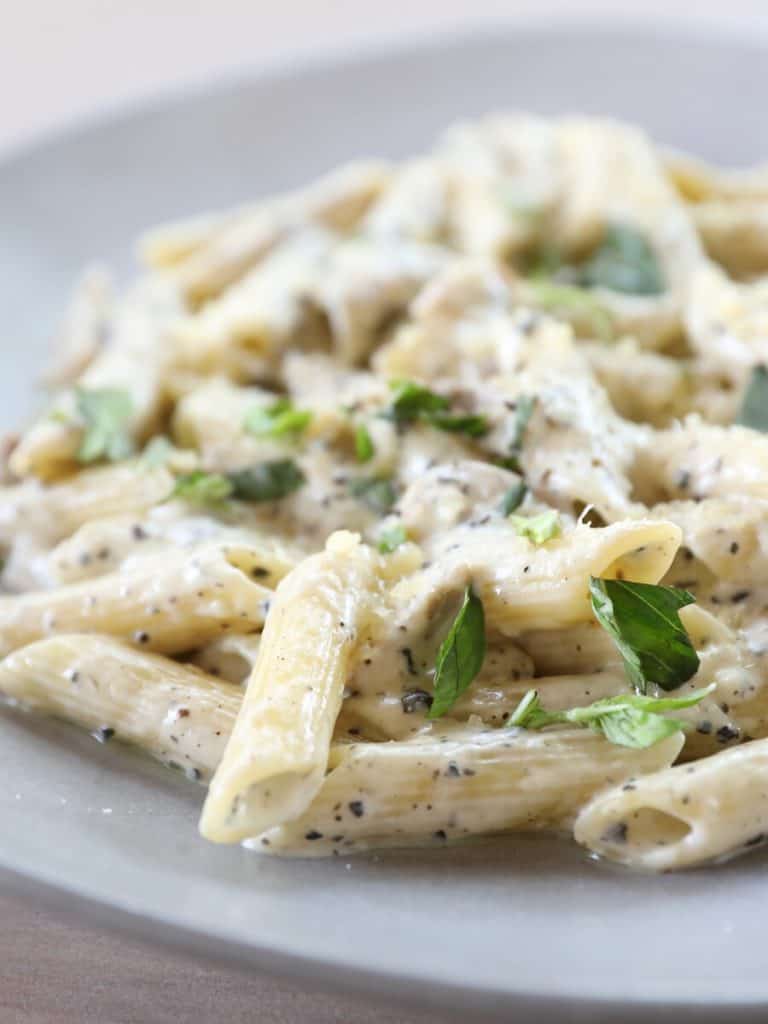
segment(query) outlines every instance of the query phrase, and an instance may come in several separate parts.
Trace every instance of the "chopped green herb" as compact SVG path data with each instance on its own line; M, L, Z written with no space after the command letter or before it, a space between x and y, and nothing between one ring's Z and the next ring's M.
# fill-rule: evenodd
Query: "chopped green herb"
M611 314L584 288L543 279L530 281L529 286L533 300L538 306L546 310L585 321L596 337L606 341L613 340L613 322Z
M458 698L470 685L481 669L485 655L485 627L483 604L469 585L465 591L462 604L438 652L435 669L433 702L427 716L432 719L437 718L448 712Z
M510 441L509 455L499 460L500 464L506 468L516 472L521 472L520 459L525 438L526 431L536 405L537 400L535 396L521 395L515 401L515 413L512 434Z
M363 463L370 461L373 457L375 453L375 447L369 431L365 424L360 424L356 427L354 437L356 458L358 462Z
M489 426L485 417L479 415L463 414L454 415L449 412L450 403L448 399L413 381L400 380L389 382L394 394L391 406L384 415L395 422L403 424L419 420L430 424L436 428L447 432L462 433L472 437L479 437L488 432Z
M312 418L312 411L299 410L294 407L289 399L283 398L266 407L255 407L248 411L244 420L244 429L252 434L260 437L279 438L288 435L298 436L305 430Z
M455 415L440 412L429 415L426 420L438 429L449 432L465 434L470 437L480 437L488 433L489 427L487 419L480 415Z
M232 486L232 497L249 502L269 502L283 498L300 488L306 481L305 475L293 460L273 460L227 474Z
M226 474L210 473L198 470L178 477L173 490L165 501L180 498L196 504L215 504L230 498L251 502L264 502L277 500L293 492L305 482L304 474L292 460L276 460Z
M398 423L406 423L439 412L443 412L449 409L450 403L448 399L415 382L407 380L396 380L390 382L390 387L393 392L393 400L387 413L387 417Z
M350 482L349 488L352 495L361 499L374 511L383 515L390 511L396 500L396 495L391 481L386 478L370 477L368 478L358 478Z
M173 445L167 437L163 436L156 436L146 445L140 457L139 461L142 468L147 469L154 469L165 464L174 449Z
M665 586L591 577L589 585L593 612L598 621L612 638L621 656L629 679L638 693L645 694L649 683L654 683L665 690L673 690L691 678L699 668L699 658L680 619L679 610L695 602L695 598L686 590Z
M128 422L133 412L133 404L130 394L124 390L108 388L90 390L79 387L76 391L76 409L84 424L84 432L76 457L80 463L89 463L104 459L108 461L118 461L129 456L133 449L132 439L127 431Z
M383 554L393 553L397 548L407 541L407 535L406 531L402 525L397 525L382 532L379 536L377 544L377 549Z
M736 423L768 434L768 367L762 364L755 366L752 370L739 413L736 419Z
M645 295L657 295L665 290L664 278L655 253L643 234L625 224L612 224L607 227L601 244L585 263L578 268L578 283L587 288L599 287L626 294Z
M688 723L679 719L667 718L661 712L686 708L696 705L717 687L713 682L709 687L694 691L682 698L657 698L634 694L620 695L595 701L592 705L560 711L549 712L542 710L536 690L529 690L508 720L508 725L532 730L555 724L569 724L587 727L601 733L614 744L637 749L647 748L671 735L688 727Z
M226 475L198 470L179 476L172 491L166 501L179 498L194 504L206 505L222 502L231 496L233 492L233 485Z
M535 396L521 395L516 399L515 406L515 420L513 428L513 434L510 443L511 448L518 452L523 446L526 431L536 405L537 400Z
M534 516L529 517L510 515L509 520L519 536L527 538L535 544L542 544L561 535L561 526L559 514L556 510L549 510Z
M500 506L500 510L504 516L508 516L519 508L528 493L528 489L524 481L519 480L506 492L501 501Z

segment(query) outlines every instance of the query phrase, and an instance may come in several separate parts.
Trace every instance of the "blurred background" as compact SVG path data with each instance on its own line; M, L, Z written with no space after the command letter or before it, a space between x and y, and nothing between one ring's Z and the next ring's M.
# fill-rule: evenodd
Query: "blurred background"
M73 120L162 91L200 84L263 64L320 55L329 51L376 46L393 39L454 31L466 25L488 25L501 20L582 18L608 13L615 17L659 22L674 19L696 24L722 18L768 29L768 4L763 0L563 0L387 0L386 4L363 0L79 0L0 0L0 150L9 148Z

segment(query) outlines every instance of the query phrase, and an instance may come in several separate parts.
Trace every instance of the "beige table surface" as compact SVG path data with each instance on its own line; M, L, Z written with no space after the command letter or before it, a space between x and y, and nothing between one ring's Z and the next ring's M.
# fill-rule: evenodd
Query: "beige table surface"
M102 0L0 0L0 150L13 148L75 119L191 82L205 81L254 64L411 33L449 30L464 23L489 23L504 18L606 12L621 16L659 19L688 17L699 22L727 13L732 19L768 18L767 0L608 0L589 4L564 0L388 0L385 4L358 0ZM303 991L288 982L224 970L108 933L70 915L55 914L0 891L0 1024L241 1024L412 1024L437 1024L443 1017L375 1006L368 1001Z

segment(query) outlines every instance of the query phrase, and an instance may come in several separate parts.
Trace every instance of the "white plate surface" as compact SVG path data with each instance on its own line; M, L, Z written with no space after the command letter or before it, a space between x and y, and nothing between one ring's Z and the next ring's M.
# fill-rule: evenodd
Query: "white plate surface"
M638 876L590 862L573 846L550 839L523 839L431 853L396 852L344 861L280 861L205 844L196 835L200 790L123 748L99 745L66 727L0 711L0 873L7 883L52 891L100 910L101 918L208 954L433 1004L509 1013L536 1012L537 1020L635 1020L669 1011L678 1020L764 1019L768 1013L764 900L768 894L765 852L722 867L663 877ZM761 38L606 27L581 30L560 26L497 32L336 62L221 86L211 94L180 97L85 128L18 155L0 167L0 299L4 329L0 343L0 428L12 427L32 408L32 380L78 267L97 256L128 270L131 239L153 221L236 202L300 183L347 158L367 155L399 156L423 149L439 129L458 117L501 108L608 113L641 122L660 139L724 162L768 157L768 47Z

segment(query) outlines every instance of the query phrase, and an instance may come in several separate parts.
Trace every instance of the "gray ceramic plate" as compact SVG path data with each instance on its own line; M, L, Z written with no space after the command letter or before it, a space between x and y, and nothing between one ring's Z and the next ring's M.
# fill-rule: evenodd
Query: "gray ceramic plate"
M768 895L764 852L721 868L665 877L641 877L589 862L574 847L553 840L524 839L461 850L395 853L343 862L279 861L205 844L195 834L201 791L127 750L101 746L65 727L3 711L0 716L0 864L5 879L102 908L102 918L172 942L269 968L446 1006L557 1014L558 1019L634 1018L664 1008L680 1019L768 1013L763 899ZM221 87L211 94L181 97L83 129L24 153L0 166L0 305L3 321L0 426L9 428L28 408L35 368L42 363L47 337L80 265L96 256L127 268L131 238L156 220L227 204L305 180L344 159L365 154L399 155L422 149L441 127L457 117L505 107L609 113L640 121L661 139L723 161L755 160L768 155L768 120L765 116L768 52L763 41L729 34L559 28L508 30L297 70Z

